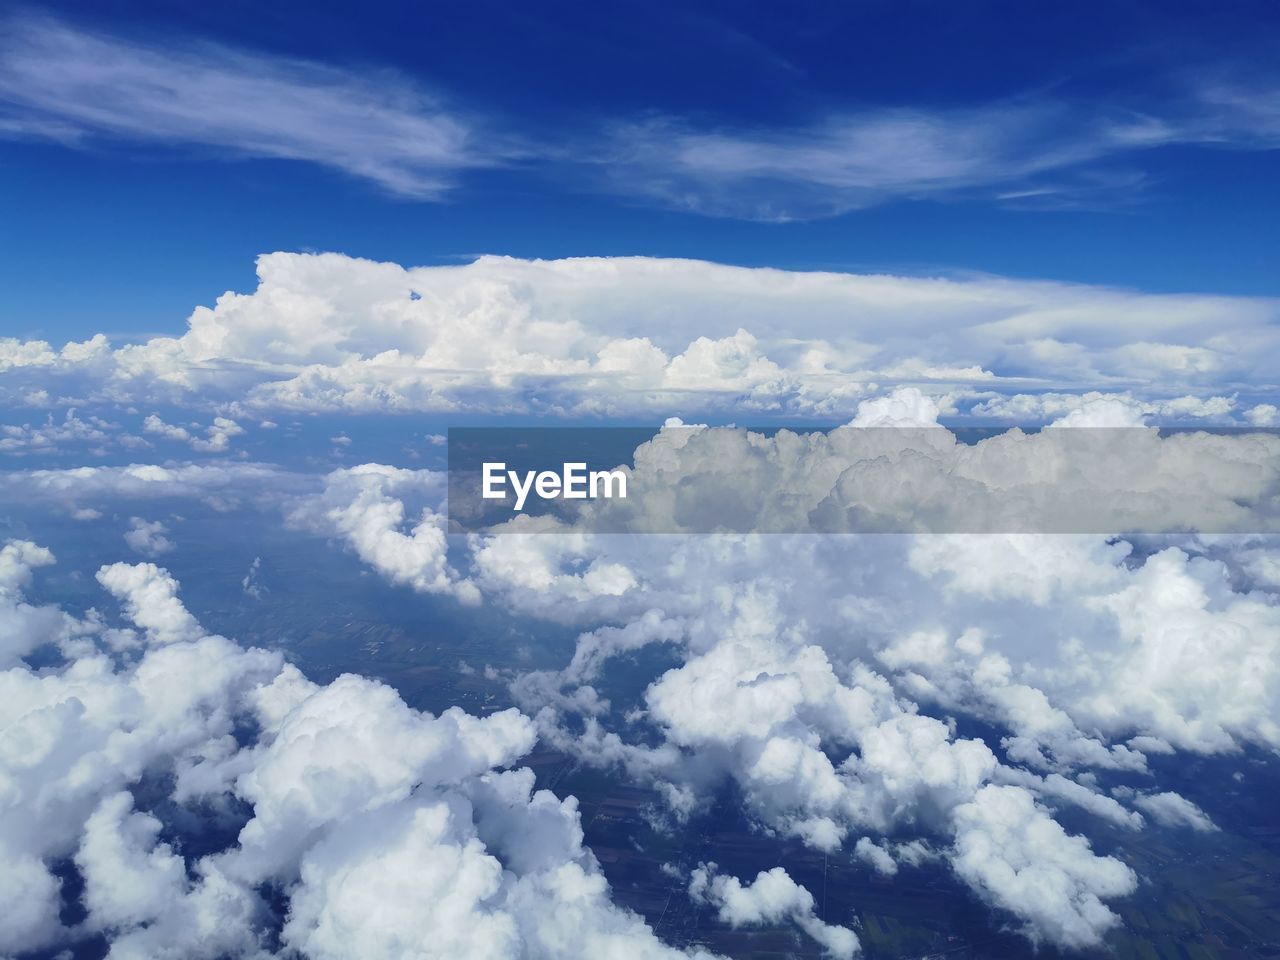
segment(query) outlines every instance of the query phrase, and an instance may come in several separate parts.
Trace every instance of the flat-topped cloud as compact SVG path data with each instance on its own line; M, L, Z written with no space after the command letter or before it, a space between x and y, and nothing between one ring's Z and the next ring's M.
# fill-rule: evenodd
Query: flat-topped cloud
M233 421L240 411L530 413L552 416L799 416L830 419L851 416L860 401L899 385L915 385L933 397L948 415L1053 417L1068 401L1011 400L1042 394L1113 396L1141 419L1229 419L1253 408L1236 395L1264 394L1280 361L1279 305L1274 299L1181 294L1146 294L1111 288L981 277L954 279L789 271L653 258L589 258L537 261L485 256L465 265L408 268L332 254L271 253L259 258L257 290L222 295L213 306L195 309L183 334L112 347L102 337L58 349L41 342L0 340L0 397L13 402L165 403L211 409Z

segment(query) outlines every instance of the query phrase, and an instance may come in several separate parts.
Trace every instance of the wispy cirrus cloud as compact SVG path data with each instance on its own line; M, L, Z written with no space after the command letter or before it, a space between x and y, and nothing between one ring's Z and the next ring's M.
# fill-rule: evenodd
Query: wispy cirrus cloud
M421 200L440 200L466 170L522 161L565 189L591 189L640 202L708 215L767 221L814 220L901 199L978 199L1013 207L1059 208L1133 201L1149 179L1140 159L1160 147L1193 146L1261 150L1280 146L1280 84L1269 74L1246 77L1208 68L1168 78L1164 96L1138 105L1118 92L1112 103L1031 93L953 108L926 104L833 110L792 125L736 126L727 121L690 119L670 110L575 128L521 130L519 122L448 102L397 72L322 64L183 38L149 41L91 32L52 18L21 16L4 21L0 45L0 138L50 140L77 147L107 141L180 147L235 157L287 159L317 164L371 182L396 195Z
M514 155L514 145L479 131L475 121L392 73L344 70L307 61L251 53L210 43L152 45L83 31L49 18L22 17L8 20L0 46L0 136L56 140L73 146L105 139L207 149L233 156L307 161L368 180L393 193L416 199L438 199L454 182L458 171L496 164Z
M1060 173L1123 151L1169 141L1171 129L1156 117L1133 113L1102 120L1082 120L1062 105L1040 102L985 106L961 111L891 110L833 116L790 129L703 129L671 117L615 126L609 181L616 190L639 191L665 203L712 215L764 220L802 219L833 215L903 197L926 198L992 187L992 192L1059 193L1061 186L1026 187L1038 176Z
M613 126L601 164L607 189L708 215L774 221L830 216L899 199L934 199L975 196L1009 205L1076 206L1141 190L1147 174L1134 163L1141 152L1174 145L1228 146L1245 149L1275 149L1280 143L1277 92L1217 80L1197 84L1157 109L1137 110L1028 97L957 109L898 108L836 113L794 127L710 128L665 115Z

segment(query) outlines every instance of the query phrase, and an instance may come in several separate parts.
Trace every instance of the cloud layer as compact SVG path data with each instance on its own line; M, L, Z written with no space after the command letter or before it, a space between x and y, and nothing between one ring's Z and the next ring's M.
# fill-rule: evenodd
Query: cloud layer
M579 631L559 669L505 675L525 716L509 722L554 749L654 789L665 807L651 816L680 830L729 794L758 829L826 852L846 851L884 877L927 863L942 864L977 897L1032 940L1069 948L1100 944L1117 924L1116 905L1140 879L1106 831L1215 830L1211 815L1161 781L1150 758L1183 752L1213 756L1280 747L1280 681L1274 545L1264 537L873 536L614 536L567 530L558 535L444 536L442 474L367 463L310 479L248 463L26 471L5 476L6 490L75 512L104 508L129 513L157 495L261 504L293 526L339 542L391 583ZM132 703L135 676L170 676L198 655L209 683L222 674L241 694L198 694L210 714L186 741L147 746L159 733L130 735L140 760L111 760L112 773L75 812L36 831L92 865L104 857L185 879L138 904L113 903L110 888L87 894L111 935L148 945L175 935L153 920L155 903L199 926L199 899L229 888L245 917L262 913L253 890L266 878L295 878L288 942L315 956L340 956L358 938L396 946L422 935L418 906L372 921L362 893L428 855L453 865L443 880L424 878L473 929L450 946L458 952L533 941L555 956L561 934L512 910L493 918L493 900L528 902L531 915L564 916L565 883L585 884L598 937L653 937L638 921L611 908L563 797L539 800L528 784L508 787L578 840L558 842L557 874L509 887L492 865L541 857L482 825L483 791L465 777L505 783L523 746L453 781L422 757L440 722L411 712L386 689L355 677L317 688L268 655L209 637L181 603L175 579L154 564L107 564L97 578L119 601L129 625L115 628L99 613L80 619L23 598L50 552L20 541L0 552L7 683L43 683L39 710L72 696L58 687L78 677L75 697ZM765 864L764 879L699 876L681 864L697 898L729 925L786 924L843 957L858 947L851 927L817 918L803 888ZM225 852L180 870L165 847L164 812L131 785L156 767L179 770L177 802L217 796L252 806ZM864 400L854 423L917 423L938 408L917 391ZM61 852L14 847L27 888L56 905ZM338 757L362 756L358 785L349 785L301 744L302 732ZM220 947L232 953L259 942L266 920L237 920ZM14 937L59 938L48 907L35 906ZM68 665L38 676L20 658L56 643ZM166 734L191 727L182 697L169 709ZM264 731L247 743L226 738L244 716ZM1062 809L1083 810L1097 829L1067 829ZM293 797L279 784L307 782L314 763L317 794ZM662 649L656 671L637 673L633 654ZM637 685L630 695L605 696L620 669ZM427 811L418 779L431 784L446 808ZM983 723L991 734L960 733L952 717ZM446 721L469 744L470 718ZM132 728L116 711L95 722ZM48 742L75 743L78 733L59 733Z
M241 426L235 418L255 411L539 413L550 416L852 416L859 402L894 385L916 385L930 394L948 416L1053 419L1074 408L1093 422L1235 418L1266 420L1265 404L1238 399L1267 394L1280 359L1276 302L1261 298L1147 294L1066 284L977 278L964 280L792 272L681 260L630 258L528 261L486 256L464 266L412 268L339 256L275 253L259 258L257 291L226 294L190 315L186 333L113 348L102 338L56 350L40 342L0 341L0 388L12 403L72 404L80 401L213 407L220 416L200 436L155 416L145 428L154 437L183 431L198 450L223 451Z
M346 674L324 687L310 682L277 653L245 648L205 631L178 599L178 583L152 564L103 566L97 579L121 604L132 626L112 627L95 611L82 620L23 599L34 569L54 562L49 551L21 540L0 548L0 654L10 657L42 644L56 645L63 664L39 671L19 662L1 673L0 852L6 867L0 883L11 906L0 920L0 949L7 953L60 948L101 934L115 957L268 957L279 951L313 958L418 956L448 958L632 956L654 958L693 956L663 946L639 917L615 907L592 854L584 848L576 801L535 790L531 771L513 766L534 744L534 724L512 709L479 719L455 708L437 716L411 709L383 684ZM82 885L82 921L64 922L67 880L73 873ZM184 854L180 840L197 823L199 846L212 852ZM263 894L272 888L287 898L287 911L271 907Z

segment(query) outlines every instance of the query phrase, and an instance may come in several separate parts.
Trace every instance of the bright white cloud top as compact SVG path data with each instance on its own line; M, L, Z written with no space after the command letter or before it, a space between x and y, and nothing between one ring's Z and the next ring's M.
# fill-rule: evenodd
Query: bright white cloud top
M21 595L34 567L54 562L48 550L17 540L0 550L0 657L21 653L34 620L46 621L41 642L59 646L65 663L51 672L16 666L0 675L6 748L0 756L4 790L0 837L4 892L12 906L0 921L0 949L17 954L97 932L109 934L113 956L264 957L272 954L261 893L267 883L291 890L289 919L280 935L282 947L316 958L421 956L438 958L687 956L662 945L639 917L613 906L593 855L583 847L576 803L533 788L532 772L514 765L534 745L534 724L513 709L479 719L454 708L437 717L411 709L385 685L350 675L318 687L273 652L244 648L205 631L179 600L177 582L152 564L104 566L97 578L120 602L136 629L106 629L101 619L78 620L52 607L31 607ZM170 799L192 807L247 802L254 813L225 848L201 857L186 856L159 837L163 823L135 806L139 779L158 774L170 778ZM86 918L78 931L59 922L59 882L48 866L70 857L83 877ZM248 723L257 731L249 743L237 743L234 725Z
M189 435L195 448L223 452L235 434L239 411L537 413L553 416L699 414L840 418L854 413L859 401L895 385L917 385L939 399L945 410L998 419L1051 419L1078 408L1104 409L1107 400L1128 419L1245 418L1266 421L1265 396L1280 365L1280 303L1266 298L1150 294L1077 285L984 278L915 278L734 267L695 261L634 258L532 261L486 256L466 265L410 268L340 256L275 253L260 257L256 291L228 294L191 314L185 334L114 346L101 337L57 349L42 342L0 340L0 388L13 404L72 402L170 403L215 410L226 418ZM156 417L147 430L176 437L179 427Z

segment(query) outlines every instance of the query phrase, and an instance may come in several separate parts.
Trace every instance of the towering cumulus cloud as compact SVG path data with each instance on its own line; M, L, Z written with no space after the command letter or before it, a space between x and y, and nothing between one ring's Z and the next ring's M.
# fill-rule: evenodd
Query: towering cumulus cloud
M13 955L105 937L117 958L301 955L318 958L675 956L637 916L614 906L591 853L583 847L576 802L534 789L532 772L513 766L535 741L534 724L513 709L478 718L455 708L436 716L411 709L387 686L348 674L323 687L309 681L277 653L243 647L204 631L182 604L174 577L151 564L102 567L97 579L119 601L132 627L111 627L100 613L81 619L23 599L34 569L54 562L49 550L18 540L0 549L0 641L10 658L44 644L61 664L41 671L19 663L1 674L0 826L1 886L8 907L0 920L0 950Z
M45 342L0 341L0 368L15 401L29 395L34 385L71 397L210 405L215 399L240 410L499 412L529 410L552 414L648 414L707 411L832 416L852 413L858 401L894 384L920 384L950 404L988 402L979 414L1001 416L1034 408L1046 415L1078 403L1082 391L1101 390L1130 418L1159 413L1187 418L1223 416L1244 405L1236 396L1261 388L1280 357L1275 301L1262 298L1145 294L1065 284L988 279L917 278L732 267L697 261L629 258L532 261L487 256L462 266L411 268L339 256L274 253L259 258L257 291L227 294L191 315L184 335L113 347L102 337L56 350ZM240 425L229 417L192 445L223 450ZM147 429L157 435L169 426L157 417Z

